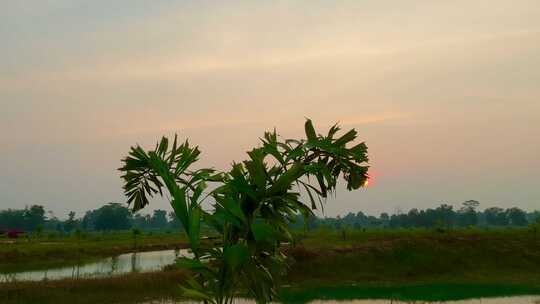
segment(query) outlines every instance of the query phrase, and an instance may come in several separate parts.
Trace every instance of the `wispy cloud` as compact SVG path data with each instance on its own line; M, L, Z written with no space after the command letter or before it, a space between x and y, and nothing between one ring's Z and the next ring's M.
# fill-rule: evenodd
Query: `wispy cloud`
M410 120L414 117L409 113L379 113L381 114L376 114L357 117L348 117L340 121L341 124L345 126L352 125L352 126L357 125L374 124L399 121Z
M11 206L24 204L33 199L62 201L62 191L69 191L69 184L59 184L57 194L47 196L53 187L44 187L56 168L67 168L79 161L86 170L66 173L66 180L77 180L77 174L93 179L104 192L117 194L107 200L121 199L121 190L110 182L121 151L134 142L153 142L156 136L178 132L206 145L210 163L226 163L255 143L257 137L274 126L285 135L301 136L304 116L314 119L319 130L338 122L345 127L362 129L381 175L407 176L407 180L384 183L385 191L370 198L372 210L378 210L381 204L403 194L402 181L411 189L418 189L421 180L473 171L488 175L499 170L501 154L524 172L518 180L534 179L540 146L532 130L539 129L540 29L540 7L537 0L445 1L233 1L222 2L188 1L151 3L141 0L100 1L44 0L35 5L0 3L0 143L4 149L0 184L24 185L29 175L37 181L32 194L18 199L23 188L11 187L0 192L14 202ZM483 195L469 186L478 181L463 175L458 181L468 196ZM532 198L540 196L532 186L523 191L523 201L532 204ZM82 205L95 193L65 195ZM343 201L333 212L359 207ZM443 186L425 191L439 194L445 191ZM464 148L456 156L456 145L462 143ZM499 142L504 142L512 148L499 148ZM406 157L394 157L398 150ZM490 191L502 195L504 190Z

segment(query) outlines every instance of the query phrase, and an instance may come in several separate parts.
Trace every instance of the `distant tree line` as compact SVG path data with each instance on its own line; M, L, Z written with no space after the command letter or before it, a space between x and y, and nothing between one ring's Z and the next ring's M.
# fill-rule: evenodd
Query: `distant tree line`
M42 230L46 222L45 214L45 210L43 206L37 205L33 205L30 207L26 207L25 209L15 210L14 209L2 210L0 212L0 230L15 229L30 231Z
M109 203L99 208L88 211L81 218L76 218L76 213L72 211L68 213L68 218L65 220L61 220L56 217L50 212L47 214L44 207L40 205L33 205L24 209L14 209L0 210L0 232L5 232L14 229L30 232L39 232L45 230L69 233L77 229L89 231L101 231L128 230L134 228L142 230L157 230L180 229L181 225L172 213L167 214L166 210L154 210L152 215L133 214L131 210L119 203Z
M460 208L456 209L452 206L444 203L433 209L429 208L424 210L412 209L407 212L398 212L394 214L382 213L378 216L367 215L362 212L354 213L349 213L343 216L321 218L317 217L309 218L306 223L300 216L292 227L315 229L321 227L340 229L347 227L360 229L365 228L454 228L474 226L493 227L523 227L540 220L540 211L528 212L516 207L508 208L490 207L480 211L478 201L470 200L463 203ZM29 232L54 231L69 233L75 230L96 231L107 231L137 229L146 231L157 230L181 230L181 224L172 212L168 213L164 210L154 210L152 215L146 214L134 213L123 204L115 203L109 203L97 209L88 211L81 217L77 218L74 211L69 212L67 220L60 220L40 205L34 205L21 209L14 209L0 210L0 232L15 229Z
M304 227L315 229L322 226L337 229L341 229L346 227L355 228L454 228L474 226L491 227L523 227L534 223L540 220L540 211L528 212L516 207L509 208L505 209L497 207L490 207L482 211L478 210L479 202L474 200L470 200L463 203L459 209L454 209L454 207L448 204L442 204L436 208L421 210L414 208L406 212L398 212L394 214L382 213L378 216L367 215L362 212L355 213L349 213L344 216L317 218L308 219L306 224L301 217L296 221L295 226L299 228Z

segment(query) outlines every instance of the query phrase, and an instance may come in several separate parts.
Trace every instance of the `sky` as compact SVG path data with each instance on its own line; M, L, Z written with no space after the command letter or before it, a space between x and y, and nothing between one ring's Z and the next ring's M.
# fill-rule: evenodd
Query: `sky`
M150 149L161 136L177 134L202 148L200 164L226 170L232 162L246 159L246 151L257 145L262 132L275 128L285 137L302 137L305 117L311 118L321 133L338 121L344 129L355 128L369 147L372 181L369 188L348 193L341 185L336 197L328 200L324 212L328 216L361 211L370 214L434 207L444 202L457 206L467 199L479 200L482 208L493 206L540 209L540 185L537 171L540 167L540 6L537 0L472 0L230 1L56 0L0 1L0 209L17 208L40 203L63 219L71 209L80 214L109 202L125 202L118 167L132 145L138 144ZM171 210L166 201L154 201L150 207Z

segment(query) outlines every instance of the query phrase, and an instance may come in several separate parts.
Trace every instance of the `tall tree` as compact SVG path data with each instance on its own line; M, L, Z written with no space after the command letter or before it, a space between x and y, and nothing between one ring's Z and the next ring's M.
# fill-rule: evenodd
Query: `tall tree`
M152 228L159 229L163 229L167 228L168 221L167 220L167 213L165 210L161 210L157 209L159 210L154 210L153 215L151 219L151 224Z
M196 279L188 281L189 285L184 287L184 293L212 303L230 303L239 287L243 287L260 303L267 303L275 297L279 277L283 274L285 263L284 258L285 254L280 245L282 241L293 241L287 225L299 214L309 217L320 202L335 190L339 176L345 179L348 190L358 189L367 182L367 146L363 143L347 147L357 137L357 131L351 130L338 137L339 126L333 126L326 135L317 134L310 119L305 122L306 139L279 140L276 132L267 132L262 139L262 146L248 152L249 159L241 163L235 163L229 172L217 172L211 169L190 170L190 166L197 161L200 152L197 147L193 148L187 142L178 145L176 136L172 145L164 137L152 151L145 151L140 147L133 147L120 170L124 172L124 189L130 203L136 211L149 204L148 198L167 190L171 198L170 202L186 233L195 256L193 259L181 258L178 262L197 273ZM201 245L201 221L214 228L214 232L220 236L220 242L212 245ZM207 196L213 199L211 210L202 210L201 203ZM306 205L299 194L299 187L306 191L309 201ZM209 182L216 183L214 190L205 193Z
M131 213L129 209L125 207L118 203L108 203L108 204L96 210L94 214L94 229L99 230L125 230L131 228Z
M64 222L63 226L65 231L68 232L70 232L74 230L78 225L78 220L75 219L76 214L74 211L70 211L68 215L68 219Z
M525 212L519 208L515 207L507 209L506 214L507 212L508 219L511 225L516 226L526 226L528 223Z
M480 204L478 201L474 200L468 200L462 203L462 208L459 210L458 217L459 224L462 226L473 226L477 224L478 223L478 219L476 211Z
M509 223L508 219L507 214L504 209L497 207L492 207L484 210L484 214L485 216L486 222L488 225L499 226L507 226Z
M43 226L45 222L45 210L43 206L39 205L33 205L29 208L26 208L24 214L25 219L26 223L26 229L33 231L39 228L39 229L43 229Z
M18 210L9 209L0 211L0 230L17 229L23 229L26 227L25 216L25 210Z

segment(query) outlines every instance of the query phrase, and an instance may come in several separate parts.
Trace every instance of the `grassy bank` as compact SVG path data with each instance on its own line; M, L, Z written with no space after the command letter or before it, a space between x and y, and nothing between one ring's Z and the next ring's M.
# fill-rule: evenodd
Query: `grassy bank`
M306 285L327 285L360 282L432 282L436 281L535 284L540 283L540 238L526 230L463 230L440 233L426 230L380 231L363 232L359 231L350 231L344 235L333 231L321 231L310 234L303 238L291 252L297 262L293 264L289 277L290 282L301 282Z
M390 298L406 300L445 300L484 296L540 294L540 239L526 230L462 230L443 233L425 230L381 231L358 231L343 232L337 231L318 231L299 236L296 246L290 249L294 260L281 292L283 301L289 303L301 303L317 298L347 299L356 298ZM131 274L113 278L69 281L26 283L22 282L0 285L0 303L30 303L38 299L42 303L133 303L151 300L179 298L178 285L185 273L175 269L151 274Z
M20 271L26 269L39 269L87 262L97 259L134 251L145 251L165 249L184 248L186 242L181 233L143 233L135 239L130 232L115 232L113 233L93 233L85 234L79 237L73 236L45 236L38 238L0 239L0 272Z
M177 270L152 273L143 273L130 274L109 278L100 278L76 280L65 280L42 282L25 282L0 284L0 303L7 304L20 304L29 303L54 304L58 303L81 304L110 303L127 303L142 302L154 299L167 299L180 298L180 290L177 284L185 278L185 272Z
M129 303L144 303L177 300L184 300L180 292L179 283L186 278L186 273L180 270L143 274L130 274L112 278L100 278L74 281L69 280L42 282L11 283L0 286L0 303L7 304L32 304L38 302L42 304L62 304ZM362 299L387 299L407 301L442 301L484 297L501 297L540 294L540 286L512 284L462 283L404 283L358 282L353 285L349 284L326 286L317 286L307 287L299 282L282 288L279 297L280 302L287 303L305 303L317 299L345 300Z

